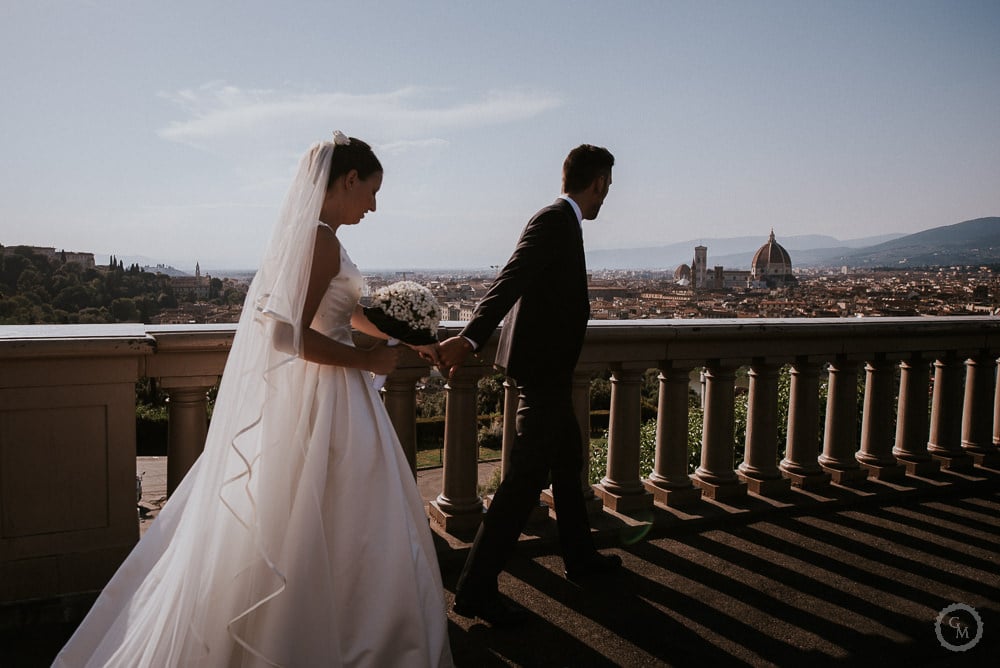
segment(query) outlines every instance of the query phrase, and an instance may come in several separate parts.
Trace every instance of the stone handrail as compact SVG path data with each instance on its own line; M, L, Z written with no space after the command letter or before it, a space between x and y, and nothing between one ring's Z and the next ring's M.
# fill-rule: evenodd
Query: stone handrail
M792 485L806 488L873 477L890 480L910 474L923 476L939 467L957 469L996 460L1000 406L995 362L1000 350L1000 319L992 317L591 321L574 382L574 404L581 431L589 436L589 381L595 371L610 370L612 390L607 471L598 486L580 481L592 503L622 513L654 504L681 505L704 496L725 501L751 492L765 496L783 493ZM172 491L203 447L206 431L206 392L221 376L236 325L131 325L0 326L0 603L100 589L138 538L134 503L135 381L154 377L169 395L168 488ZM452 532L476 527L484 504L477 491L476 381L493 371L491 343L448 382L442 489L427 511L444 531ZM384 389L385 403L412 467L416 448L415 411L417 381L429 372L426 364L408 350ZM660 370L655 469L646 480L639 476L640 380L645 369ZM688 381L692 369L704 369L704 416L700 464L692 475L687 466ZM748 367L747 422L744 462L735 469L733 425L736 369ZM784 457L778 461L776 411L779 373L790 373L790 401ZM504 432L505 450L512 437L516 389L508 380ZM829 382L823 444L819 444L819 384L824 375ZM865 377L860 439L857 435L858 372ZM441 338L457 333L461 323L442 323Z

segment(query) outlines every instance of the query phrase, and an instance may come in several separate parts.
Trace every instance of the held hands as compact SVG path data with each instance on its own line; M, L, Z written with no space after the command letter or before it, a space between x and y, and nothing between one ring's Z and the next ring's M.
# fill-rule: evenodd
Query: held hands
M440 360L438 364L443 373L446 369L449 378L452 377L468 356L473 350L472 344L468 340L461 336L453 336L440 344L438 352Z
M438 342L433 344L423 345L415 345L405 344L417 353L423 359L433 365L440 365L439 352L438 353L439 346Z
M387 376L393 372L399 364L400 348L395 346L390 346L387 342L381 341L368 350L368 358L367 369L375 374ZM439 343L424 345L416 345L404 344L416 352L423 359L432 364L440 364L438 351Z
M421 345L403 344L416 352L423 359L431 364L436 365L450 376L458 368L473 349L471 344L463 337L457 336L440 343ZM395 370L399 362L400 349L381 341L367 351L368 357L367 369L379 375L389 375Z

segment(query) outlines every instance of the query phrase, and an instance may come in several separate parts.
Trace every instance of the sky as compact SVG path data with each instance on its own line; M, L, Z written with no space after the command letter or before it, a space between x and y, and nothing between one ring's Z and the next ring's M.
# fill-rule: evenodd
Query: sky
M821 234L844 240L914 232L1000 213L1000 4L997 0L731 1L506 0L499 2L260 0L0 0L0 242L143 258L185 269L253 269L260 260L299 158L309 145L339 130L372 143L386 170L376 212L338 236L362 270L417 268L486 268L504 263L529 216L560 194L561 164L569 150L583 142L607 147L616 157L613 186L598 219L584 224L588 250L621 249L742 236Z

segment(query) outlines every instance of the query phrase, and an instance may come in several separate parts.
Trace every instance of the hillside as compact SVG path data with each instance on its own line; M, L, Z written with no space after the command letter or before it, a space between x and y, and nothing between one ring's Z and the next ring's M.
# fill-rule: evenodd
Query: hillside
M789 252L794 267L821 267L825 266L882 267L1000 264L1000 217L986 217L931 229L908 235L886 235L846 241L819 235L777 236L777 241ZM766 236L719 239L698 239L659 247L593 251L587 253L588 267L592 269L671 269L683 263L691 263L695 245L705 245L708 249L709 266L721 266L731 269L748 269L754 254L766 240Z
M1000 217L986 217L951 225L934 228L862 249L847 251L837 249L816 260L815 265L880 266L890 267L907 266L971 265L1000 263ZM804 263L799 266L809 266Z

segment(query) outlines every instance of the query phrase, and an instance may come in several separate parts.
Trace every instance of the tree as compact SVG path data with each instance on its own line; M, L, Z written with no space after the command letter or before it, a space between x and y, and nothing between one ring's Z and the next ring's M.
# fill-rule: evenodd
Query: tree
M47 303L50 298L45 288L45 276L32 266L28 266L18 277L16 286L19 293L27 297L36 303Z
M178 303L177 300L172 292L161 292L157 298L157 305L162 309L170 309L177 308Z
M2 270L0 270L0 281L12 290L16 290L18 280L22 272L31 264L28 259L22 255L16 254L2 256Z
M127 298L118 298L112 301L111 308L111 313L115 322L135 322L140 321L138 317L139 313L134 300L126 297Z
M98 308L89 307L81 310L78 314L80 324L98 324L112 322L111 317L106 308L102 307Z
M610 410L611 400L611 387L610 382L606 377L599 376L591 380L590 390L591 406L591 411L606 411Z
M444 388L446 381L442 376L429 377L421 389L422 391L417 393L417 416L421 418L427 418L443 416L445 412L445 395Z
M478 382L477 389L477 403L479 414L487 414L498 413L502 411L504 406L505 390L503 385L504 379L504 374L495 374L481 378Z
M64 287L56 296L53 300L53 306L60 309L70 312L76 312L91 305L91 296L87 289L80 284Z

